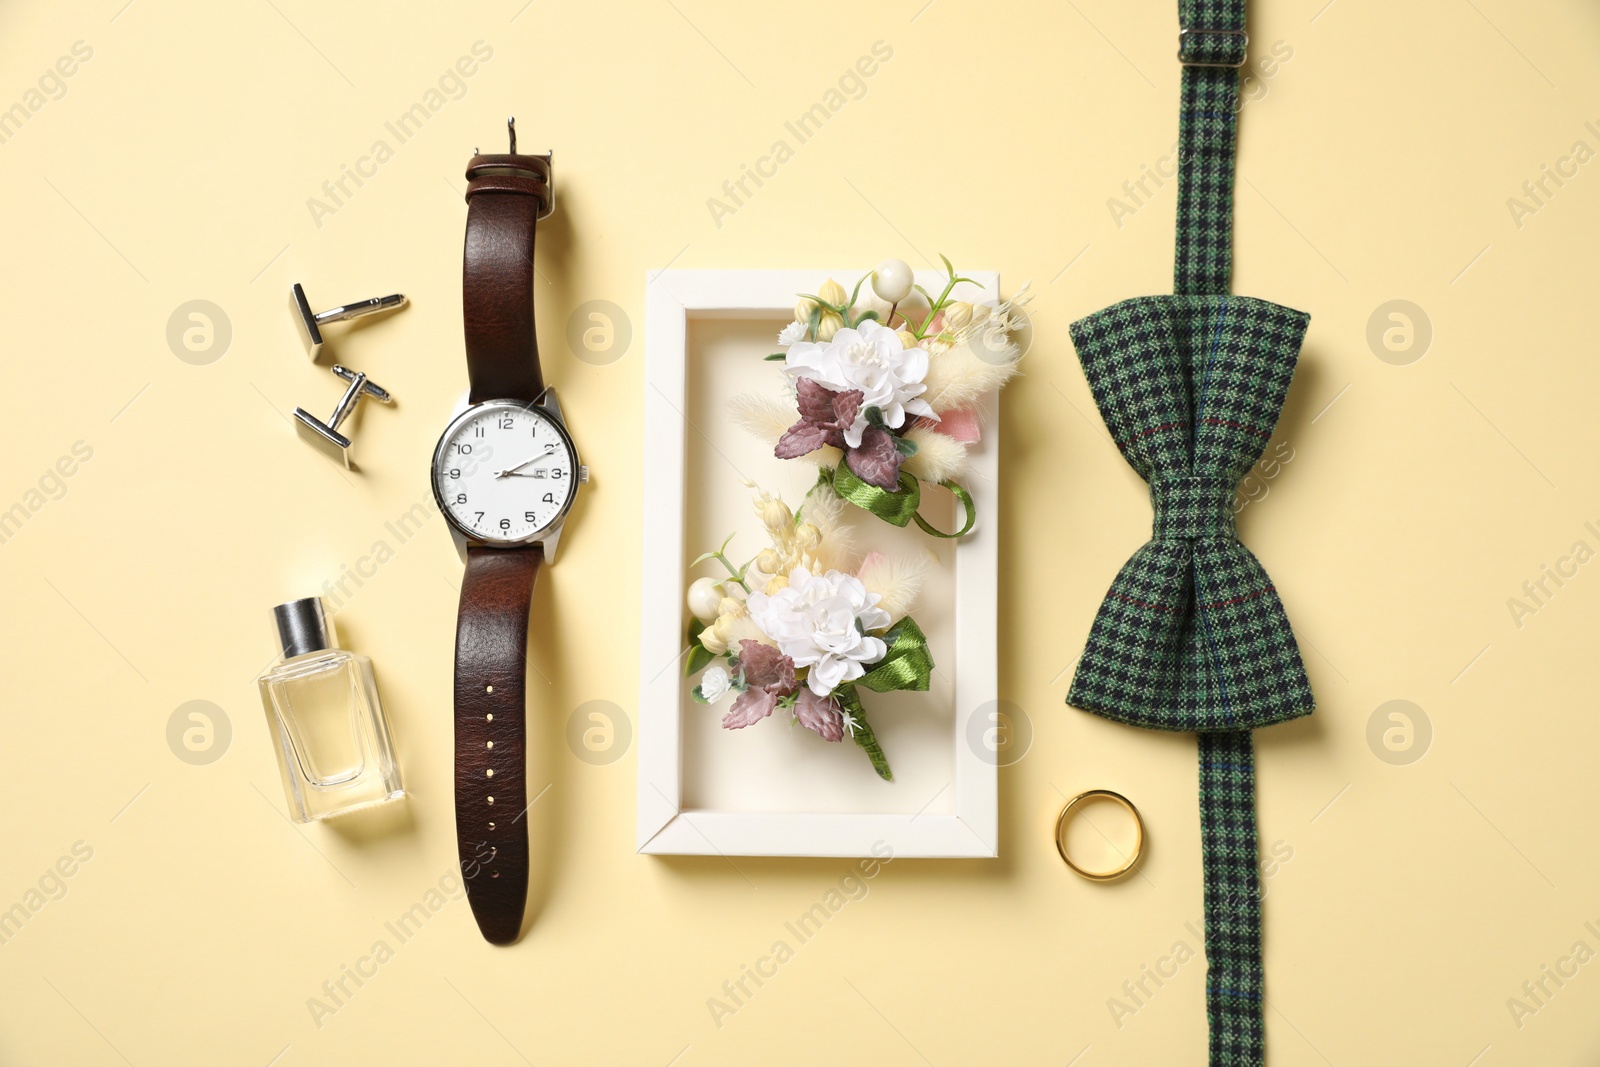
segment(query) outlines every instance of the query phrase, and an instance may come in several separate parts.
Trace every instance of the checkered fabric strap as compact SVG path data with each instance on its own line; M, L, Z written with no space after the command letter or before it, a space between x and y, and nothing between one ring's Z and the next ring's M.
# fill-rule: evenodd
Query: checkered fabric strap
M1118 573L1095 619L1067 702L1123 723L1154 729L1196 731L1200 736L1200 783L1212 1067L1256 1067L1263 1062L1264 1038L1259 894L1251 729L1309 714L1314 704L1294 634L1272 583L1255 557L1237 539L1233 508L1237 484L1260 458L1281 410L1310 318L1305 313L1254 298L1212 294L1143 297L1125 301L1073 323L1071 334L1097 405L1119 450L1151 487L1153 536Z
M1210 1064L1214 1067L1256 1067L1264 1062L1263 974L1260 931L1261 917L1252 739L1249 730L1200 733L1200 795L1205 908L1206 998L1210 1035Z
M1183 63L1180 111L1178 217L1174 291L1178 294L1214 295L1230 291L1234 172L1238 109L1238 70L1246 59L1245 0L1180 0L1179 60Z

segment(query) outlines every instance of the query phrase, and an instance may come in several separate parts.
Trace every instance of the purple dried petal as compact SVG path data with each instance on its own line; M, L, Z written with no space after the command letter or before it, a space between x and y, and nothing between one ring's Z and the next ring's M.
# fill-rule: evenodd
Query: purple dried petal
M808 688L801 689L793 711L801 725L815 732L825 741L838 742L844 737L843 719L838 706L832 698L818 696Z
M799 413L802 419L808 422L823 424L831 422L834 417L834 392L812 379L802 377L796 381L797 402Z
M741 639L738 660L746 685L754 689L762 689L777 695L787 695L795 687L795 672L792 660L772 646L748 639Z
M847 390L836 394L833 398L831 415L833 419L832 425L839 430L845 430L854 424L864 395L861 390Z
M903 457L896 446L894 438L890 433L876 426L870 426L863 433L861 447L847 451L846 458L849 469L861 480L884 489L894 491L899 487L898 473Z
M830 442L830 436L836 436L838 431L831 431L820 424L802 419L787 430L775 446L774 455L781 459L794 459L812 452Z
M863 395L858 389L837 393L808 378L801 378L796 382L797 404L800 420L787 430L774 449L776 458L791 459L808 454L826 444L845 450L844 432L854 423Z
M771 714L777 702L777 696L763 689L751 688L737 696L730 710L722 719L722 726L726 729L739 729L752 725Z

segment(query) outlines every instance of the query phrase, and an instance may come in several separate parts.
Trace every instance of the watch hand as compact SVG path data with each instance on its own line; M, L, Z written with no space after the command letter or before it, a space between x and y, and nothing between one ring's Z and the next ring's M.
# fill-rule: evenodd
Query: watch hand
M517 474L523 468L550 458L556 453L547 452L531 458L495 474L496 479Z

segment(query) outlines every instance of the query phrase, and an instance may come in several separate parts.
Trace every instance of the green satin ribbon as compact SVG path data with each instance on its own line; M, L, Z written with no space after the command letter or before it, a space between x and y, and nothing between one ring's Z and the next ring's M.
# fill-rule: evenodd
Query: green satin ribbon
M925 691L929 690L933 661L924 633L909 615L891 628L883 637L889 647L886 656L854 683L877 692L904 691Z
M834 690L834 698L856 723L852 731L854 741L864 750L878 775L887 782L894 779L886 757L874 734L855 688L860 685L877 692L902 691L927 691L930 684L933 662L924 633L912 618L906 616L883 637L889 647L886 656L861 678Z
M866 753L875 771L883 780L893 782L893 775L886 757L874 734L863 707L853 685L844 685L834 691L834 698L840 706L854 721L854 727L849 729L855 741Z
M841 460L835 469L820 471L818 483L827 483L839 497L898 527L906 527L913 519L925 533L945 539L960 538L972 530L976 517L975 501L967 490L954 481L944 481L939 483L953 494L963 506L966 516L964 525L955 533L945 533L930 524L918 514L921 497L921 482L906 471L899 473L899 489L888 491L864 481L850 471L845 461Z

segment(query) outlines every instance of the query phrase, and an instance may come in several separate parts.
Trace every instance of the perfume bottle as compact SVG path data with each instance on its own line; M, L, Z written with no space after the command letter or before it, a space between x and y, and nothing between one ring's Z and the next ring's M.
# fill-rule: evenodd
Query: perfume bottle
M368 657L339 648L332 622L327 618L321 598L311 597L279 605L271 612L283 657L257 679L293 820L306 823L401 798L404 794L400 773Z

